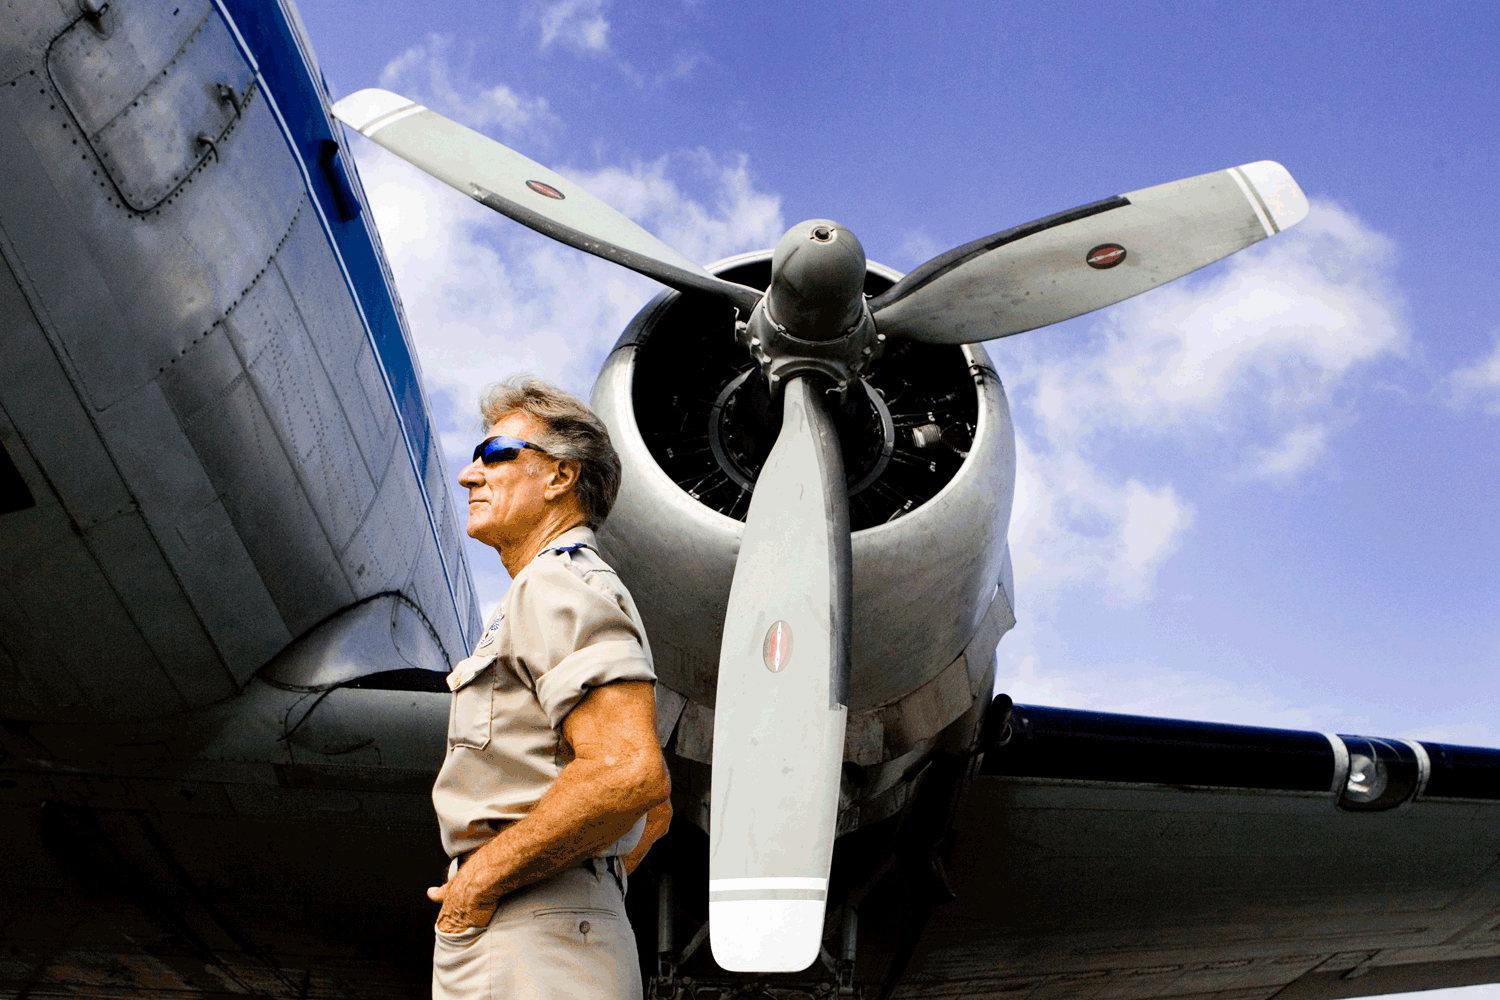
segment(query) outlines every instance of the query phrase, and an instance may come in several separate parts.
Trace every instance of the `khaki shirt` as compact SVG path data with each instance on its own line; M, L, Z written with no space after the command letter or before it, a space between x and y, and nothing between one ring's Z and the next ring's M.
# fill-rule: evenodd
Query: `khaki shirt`
M446 757L432 792L445 852L454 857L480 847L510 822L526 816L574 755L560 728L565 717L593 687L620 680L656 681L649 649L637 607L616 574L596 553L594 533L584 526L567 532L519 573L473 653L456 665L446 679L452 692ZM600 855L625 854L640 837L644 816L631 833Z

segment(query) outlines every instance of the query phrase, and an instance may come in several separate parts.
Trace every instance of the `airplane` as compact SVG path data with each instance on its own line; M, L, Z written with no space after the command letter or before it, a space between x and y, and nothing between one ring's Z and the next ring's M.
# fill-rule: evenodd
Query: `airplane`
M293 5L242 0L37 0L9 5L0 30L0 417L0 797L5 827L0 985L11 995L410 996L427 983L432 909L422 890L443 870L428 794L443 751L449 667L477 641L481 623L413 342L339 118L502 214L665 283L608 357L592 397L625 461L625 485L600 540L646 617L658 674L658 732L673 773L675 824L634 876L629 903L652 996L998 996L1311 1000L1500 981L1500 751L1405 740L1231 726L1021 705L993 693L994 647L1015 620L1006 531L1014 485L1014 436L1001 379L980 342L1033 329L1146 290L1295 224L1307 206L1289 173L1265 161L1118 196L978 239L904 275L866 259L855 235L827 219L795 225L776 248L701 267L551 171L395 95L364 91L333 104Z

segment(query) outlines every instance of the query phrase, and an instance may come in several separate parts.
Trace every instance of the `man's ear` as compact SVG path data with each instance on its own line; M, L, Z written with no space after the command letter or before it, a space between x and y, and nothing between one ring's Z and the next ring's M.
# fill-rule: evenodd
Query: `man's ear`
M550 501L573 489L577 484L580 470L579 463L575 460L559 459L555 468L544 489L544 497Z

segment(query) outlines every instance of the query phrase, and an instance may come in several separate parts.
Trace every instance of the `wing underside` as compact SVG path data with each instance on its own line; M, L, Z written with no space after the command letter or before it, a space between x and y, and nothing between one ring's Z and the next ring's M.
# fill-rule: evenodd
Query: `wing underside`
M1072 998L1220 997L1307 1000L1485 983L1500 977L1500 751L1149 719L1017 706L1011 741L986 753L959 809L947 872L956 900L936 908L898 996L986 996Z

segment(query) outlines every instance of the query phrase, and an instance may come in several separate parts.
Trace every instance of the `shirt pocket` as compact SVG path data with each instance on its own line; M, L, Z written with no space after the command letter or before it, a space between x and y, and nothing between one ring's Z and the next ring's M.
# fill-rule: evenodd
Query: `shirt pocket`
M448 678L448 684L453 693L451 705L448 738L449 747L465 747L482 750L490 743L495 691L493 668L496 655L470 657L458 663Z

